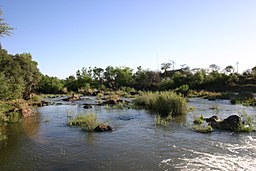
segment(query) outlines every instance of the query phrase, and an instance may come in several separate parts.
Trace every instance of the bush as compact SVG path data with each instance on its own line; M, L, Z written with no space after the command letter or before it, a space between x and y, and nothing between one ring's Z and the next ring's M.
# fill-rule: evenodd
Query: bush
M173 92L167 91L163 91L165 92L144 92L137 96L134 101L135 105L139 106L143 106L146 109L158 114L162 117L166 117L170 115L172 116L185 114L187 110L187 105L186 100L185 98L180 96Z

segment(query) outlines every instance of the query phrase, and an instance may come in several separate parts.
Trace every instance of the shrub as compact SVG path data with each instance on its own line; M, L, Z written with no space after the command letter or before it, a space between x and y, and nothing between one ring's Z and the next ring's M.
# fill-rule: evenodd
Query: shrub
M230 103L233 104L241 104L245 106L254 106L256 104L256 100L254 99L254 95L250 92L240 92L239 94L233 95L230 99Z
M185 98L180 96L173 92L167 91L163 91L165 92L144 92L142 93L134 99L134 101L135 105L139 106L143 106L146 109L158 114L162 117L166 117L170 115L172 116L185 114L187 110L187 105L186 100Z

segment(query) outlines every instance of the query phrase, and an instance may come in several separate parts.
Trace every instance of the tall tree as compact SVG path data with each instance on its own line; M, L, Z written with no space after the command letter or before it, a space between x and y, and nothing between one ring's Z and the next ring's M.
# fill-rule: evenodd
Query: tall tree
M36 62L32 60L32 56L29 54L18 54L14 56L9 54L8 54L6 50L0 50L0 71L2 79L6 79L6 84L4 85L8 87L8 89L5 89L11 92L6 92L6 94L11 94L5 97L7 98L1 97L4 99L10 99L21 98L22 96L26 99L30 97L29 96L35 89L40 79L40 73L37 67L37 63ZM0 89L5 86L0 84Z
M4 18L1 17L3 17L3 13L1 9L0 10L0 37L8 36L12 35L13 28L11 27L6 23L5 24Z
M37 67L37 62L33 61L32 58L31 54L27 53L22 53L24 54L18 54L14 56L14 60L16 60L18 64L21 68L21 73L25 88L24 92L23 93L23 97L24 99L28 99L31 93L36 89L41 77L41 74L38 68Z
M235 69L232 65L227 65L229 66L226 66L224 70L225 70L225 72L229 74L234 73Z
M210 68L212 72L218 72L220 70L220 66L219 66L215 64L212 64L208 67Z

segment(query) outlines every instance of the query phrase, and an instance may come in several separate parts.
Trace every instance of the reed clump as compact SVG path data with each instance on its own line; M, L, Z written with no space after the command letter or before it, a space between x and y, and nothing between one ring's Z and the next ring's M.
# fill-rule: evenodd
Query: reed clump
M135 105L143 107L148 110L152 112L160 115L161 117L174 116L186 114L187 110L187 103L185 98L183 97L182 96L170 91L164 91L162 92L143 92L138 96L134 99L134 101Z
M81 126L87 131L94 131L94 130L97 126L98 124L99 126L99 121L98 123L96 114L91 112L92 113L84 114L80 114L76 116L77 117L71 119L68 121L68 125L72 126L73 125L77 126Z

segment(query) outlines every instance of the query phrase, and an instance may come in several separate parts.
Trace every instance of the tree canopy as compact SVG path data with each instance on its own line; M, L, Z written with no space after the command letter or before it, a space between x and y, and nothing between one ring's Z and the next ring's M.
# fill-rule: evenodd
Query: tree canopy
M37 67L37 62L33 61L31 55L26 53L22 54L18 54L14 55L8 54L6 50L0 49L0 99L7 100L15 99L20 98L28 99L30 94L34 91L37 86L40 79L40 72L38 68Z
M5 22L3 17L3 13L1 9L0 10L0 37L8 36L12 35L13 28L11 27L6 23Z

